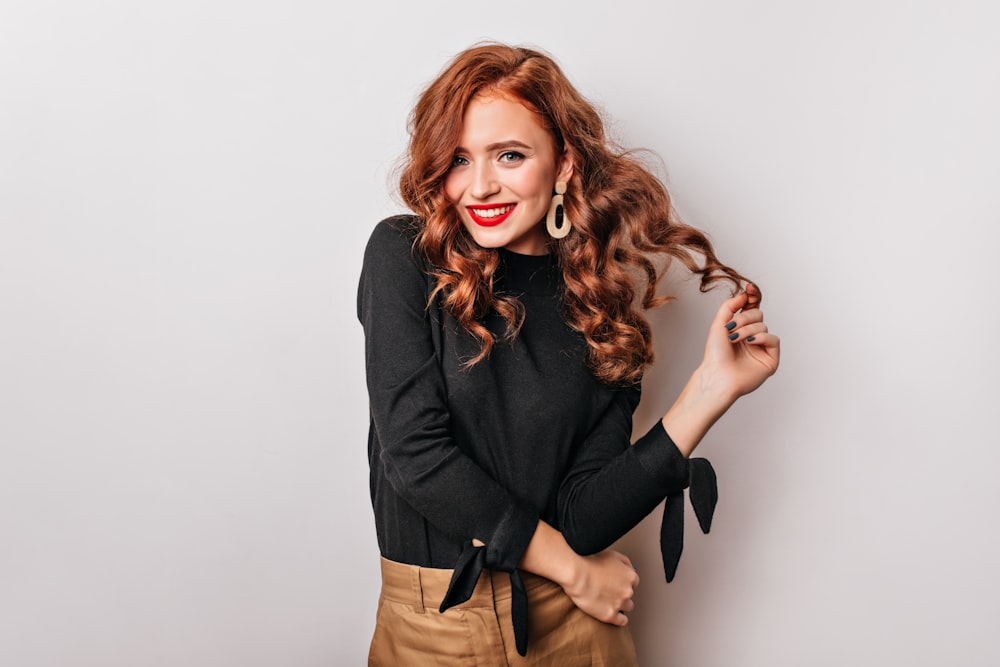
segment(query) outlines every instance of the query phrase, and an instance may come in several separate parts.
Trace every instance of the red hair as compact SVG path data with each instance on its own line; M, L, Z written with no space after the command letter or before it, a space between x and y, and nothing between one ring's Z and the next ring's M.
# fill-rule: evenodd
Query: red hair
M747 279L719 261L707 236L677 219L665 186L632 155L609 142L600 114L577 92L551 57L534 50L491 43L473 47L459 54L421 95L409 119L410 143L399 182L402 198L421 220L415 244L431 265L445 309L481 343L481 353L466 363L473 365L489 355L495 340L480 320L492 309L507 321L506 338L515 336L523 319L523 308L517 298L492 292L493 279L499 263L498 251L478 246L467 233L454 206L445 197L443 185L459 141L465 110L476 93L495 94L516 100L535 113L554 137L558 154L565 152L575 167L564 198L566 214L573 225L571 233L561 240L549 239L549 250L557 255L564 279L564 320L585 337L589 347L588 365L596 377L609 384L636 384L653 355L650 327L635 303L640 286L642 310L663 304L670 297L656 297L657 284L668 266L654 264L650 255L666 255L700 276L700 289L705 292L720 280L732 283L734 294Z

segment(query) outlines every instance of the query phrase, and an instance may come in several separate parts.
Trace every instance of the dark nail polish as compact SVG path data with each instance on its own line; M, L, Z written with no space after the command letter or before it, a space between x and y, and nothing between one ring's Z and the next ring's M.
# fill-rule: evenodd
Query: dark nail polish
M732 333L728 336L729 340L734 341L739 337L739 333L733 332L735 333Z
M731 330L736 327L736 323L735 321L731 321L725 325L726 330Z
M746 339L746 342L752 342L755 340L755 336L751 336Z

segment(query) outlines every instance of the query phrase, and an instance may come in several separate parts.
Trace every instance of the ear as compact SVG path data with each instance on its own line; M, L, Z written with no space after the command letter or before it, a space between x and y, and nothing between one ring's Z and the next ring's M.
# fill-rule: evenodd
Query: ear
M568 151L563 151L557 162L557 167L556 182L560 181L569 183L574 173L574 167L572 158Z

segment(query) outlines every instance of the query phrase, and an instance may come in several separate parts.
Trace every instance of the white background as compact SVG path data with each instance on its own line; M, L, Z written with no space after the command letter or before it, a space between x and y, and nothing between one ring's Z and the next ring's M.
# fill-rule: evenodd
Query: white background
M702 537L691 520L677 581L663 584L657 545L658 512L621 542L644 578L632 620L643 665L997 665L1000 612L996 415L998 364L995 263L1000 215L1000 13L995 2L735 0L708 2L428 2L336 7L332 2L7 0L0 13L0 663L11 666L311 666L364 664L378 590L377 551L367 491L367 410L355 293L363 246L377 219L403 209L391 198L391 169L404 148L406 116L418 93L454 53L484 38L537 45L552 53L584 94L605 110L621 143L656 151L682 216L711 235L721 256L763 285L769 323L784 339L780 374L733 409L700 447L720 472L721 500L712 534ZM698 295L689 283L673 279L667 287L682 298L654 315L660 362L648 373L637 429L653 423L697 362L704 328L723 294Z

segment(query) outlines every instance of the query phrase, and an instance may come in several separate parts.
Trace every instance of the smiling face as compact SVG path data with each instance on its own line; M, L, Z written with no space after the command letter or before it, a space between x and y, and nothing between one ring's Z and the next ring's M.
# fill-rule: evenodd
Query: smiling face
M564 155L557 156L555 140L533 112L518 102L501 97L477 95L470 102L463 118L463 126L453 164L444 181L445 195L456 208L464 225L476 243L485 248L504 248L522 254L546 254L546 237L544 219L550 205L555 181L568 181L572 173L571 161Z

